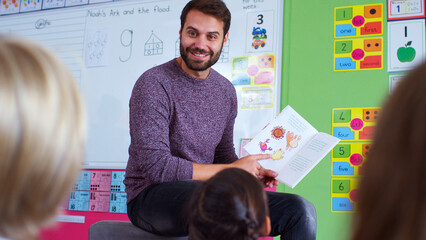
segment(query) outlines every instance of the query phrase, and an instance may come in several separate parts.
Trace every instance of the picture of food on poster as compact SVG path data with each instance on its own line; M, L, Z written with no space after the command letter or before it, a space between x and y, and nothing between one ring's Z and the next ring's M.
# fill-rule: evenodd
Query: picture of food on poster
M425 19L414 19L416 20L396 21L388 22L388 71L391 72L408 71L425 60Z
M232 58L231 76L231 80L236 89L238 100L238 114L235 125L235 136L239 138L233 141L239 143L236 148L241 157L247 154L241 149L275 116L279 113L280 85L281 80L278 68L281 56L277 52L281 50L277 36L281 36L277 27L276 20L278 13L270 8L264 10L248 11L246 16L245 41L245 51L243 55ZM248 120L251 124L246 124ZM254 122L250 119L256 119Z
M396 88L408 71L424 60L425 42L424 34L425 24L425 0L409 0L405 1L395 0L388 0L387 3L388 36L388 62L389 82L389 93L392 93L395 88Z

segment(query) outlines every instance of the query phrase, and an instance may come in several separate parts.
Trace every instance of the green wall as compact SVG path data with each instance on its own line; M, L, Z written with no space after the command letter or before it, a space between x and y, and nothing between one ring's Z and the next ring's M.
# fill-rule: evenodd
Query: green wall
M321 132L331 133L332 108L345 107L374 107L381 106L382 102L388 91L387 55L386 8L386 1L382 0L373 1L369 0L364 1L346 0L333 1L327 0L284 0L284 24L282 74L282 93L281 108L289 104ZM334 8L339 7L357 5L372 4L383 3L383 32L384 46L383 70L350 71L338 72L333 72L334 18ZM277 190L298 194L311 201L317 209L318 227L317 240L339 240L350 239L352 213L331 213L331 158L329 154L293 189L280 184Z

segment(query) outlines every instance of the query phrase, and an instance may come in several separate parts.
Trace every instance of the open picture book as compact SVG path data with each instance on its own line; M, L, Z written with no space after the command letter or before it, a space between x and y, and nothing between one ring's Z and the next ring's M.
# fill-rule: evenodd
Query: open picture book
M272 154L272 159L260 160L259 162L262 167L266 169L270 169L275 171L279 174L276 179L288 186L294 188L330 151L340 140L340 139L325 133L319 132L292 108L288 104L278 116L274 119L243 148L250 154Z

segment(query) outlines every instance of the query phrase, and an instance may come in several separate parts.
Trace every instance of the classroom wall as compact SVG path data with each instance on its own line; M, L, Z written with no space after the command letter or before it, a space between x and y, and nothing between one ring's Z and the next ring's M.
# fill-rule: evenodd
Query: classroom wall
M381 0L367 1L348 0L340 1L317 0L285 0L284 9L283 62L282 71L282 93L281 108L289 104L313 125L318 131L332 134L332 108L372 107L380 106L388 91L388 74L386 68L386 54L387 44L385 40L383 44L384 54L384 67L380 70L349 71L339 72L333 71L334 31L334 8L354 5L382 3L384 12L383 33L382 37L386 39L386 1ZM295 188L291 189L280 184L277 190L301 195L311 201L316 206L318 221L317 240L336 240L349 239L351 228L352 213L331 213L331 154L328 154Z
M363 1L351 0L332 1L328 0L284 0L284 14L282 67L281 108L289 104L316 128L321 132L332 133L332 108L375 107L380 106L388 91L388 75L386 67L387 37L386 20L386 0L367 0ZM383 30L384 68L379 70L350 71L338 72L333 71L334 31L334 8L338 7L365 4L376 4L377 2L383 4ZM277 190L301 195L313 203L317 209L318 223L318 229L317 240L336 240L349 239L353 213L337 213L331 211L331 154L327 155L293 190L280 184ZM43 233L43 239L65 239L64 236L71 237L75 239L85 239L90 224L101 219L115 219L126 220L127 216L123 214L113 214L92 212L65 211L66 215L86 216L86 223L82 229L81 223L64 223Z

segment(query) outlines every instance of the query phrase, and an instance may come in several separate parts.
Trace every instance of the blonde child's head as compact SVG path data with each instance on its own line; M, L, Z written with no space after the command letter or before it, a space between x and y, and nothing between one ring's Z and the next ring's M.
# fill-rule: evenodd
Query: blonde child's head
M70 189L80 169L84 153L85 127L85 116L83 104L76 83L69 70L52 54L48 50L33 42L14 37L0 36L0 211L0 236L12 239L30 239L35 237L40 227L44 226L54 215Z

